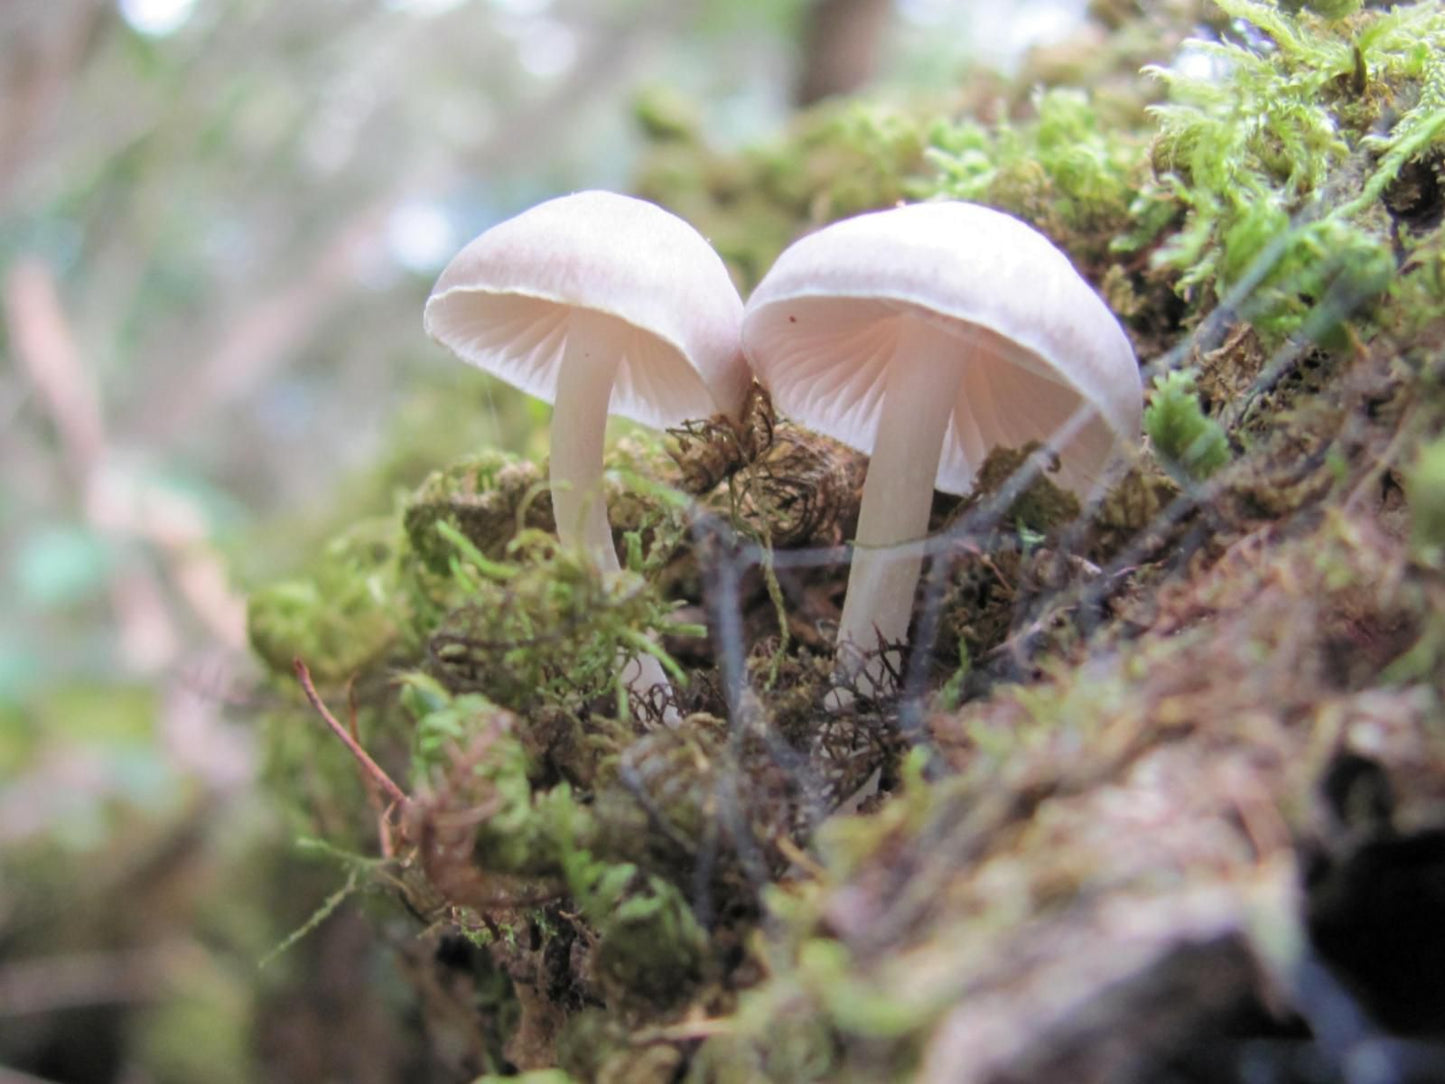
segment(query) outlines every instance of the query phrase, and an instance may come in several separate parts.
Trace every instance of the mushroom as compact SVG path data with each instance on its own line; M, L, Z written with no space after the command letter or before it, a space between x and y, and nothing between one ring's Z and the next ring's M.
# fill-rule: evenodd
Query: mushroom
M601 489L605 424L612 413L658 429L719 412L737 416L752 378L738 345L742 302L721 259L694 227L652 203L604 191L586 191L544 202L487 230L467 245L442 272L425 306L426 332L464 360L541 399L552 402L550 484L559 540L565 545L582 547L603 573L620 570ZM622 679L637 692L667 681L655 657L646 655L630 660Z
M1119 443L1138 439L1143 391L1133 349L1114 316L1055 245L1010 215L966 202L934 202L869 213L835 223L799 240L782 254L751 296L743 320L744 351L780 411L870 455L838 641L840 669L857 677L860 690L877 692L884 683L881 657L859 668L862 653L905 642L922 558L888 549L926 535L933 490L965 494L990 449L1049 441L1060 456L1059 483L1082 495L1094 485ZM1082 425L1068 426L1080 406L1088 413Z

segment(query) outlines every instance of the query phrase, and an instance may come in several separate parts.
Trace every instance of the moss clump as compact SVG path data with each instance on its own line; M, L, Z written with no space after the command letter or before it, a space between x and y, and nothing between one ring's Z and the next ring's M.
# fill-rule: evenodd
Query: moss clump
M669 1007L690 997L700 979L708 949L706 936L681 891L661 879L624 864L604 865L594 862L590 864L574 862L568 885L596 932L597 944L592 960L591 978L613 1003L622 1007L639 1003L647 1008Z
M1195 55L1208 58L1214 70L1207 76L1188 75L1176 67L1149 69L1168 86L1171 102L1153 108L1161 130L1152 152L1159 189L1185 209L1184 225L1160 250L1158 262L1181 272L1180 289L1212 288L1217 297L1248 281L1250 320L1271 336L1294 332L1341 278L1332 307L1352 311L1389 283L1394 262L1378 199L1402 167L1433 141L1445 125L1439 52L1425 44L1445 36L1445 18L1434 4L1404 5L1387 15L1329 23L1287 17L1270 5L1242 0L1226 0L1219 6L1254 32L1252 39L1194 44ZM1382 120L1389 124L1388 135L1376 134ZM1405 108L1391 124L1390 112Z
M401 541L394 522L386 518L361 522L327 545L309 576L272 585L252 594L248 611L248 631L253 648L273 671L287 673L294 658L304 657L321 682L340 681L379 662L393 646L408 618L408 608L398 586L398 555Z
M643 110L643 126L653 140L635 182L638 194L665 204L697 226L711 241L746 289L755 284L803 224L821 224L864 211L891 206L908 195L909 178L922 170L927 131L920 117L901 109L850 101L825 103L798 117L784 139L734 156L710 149L699 131L681 131L676 123L658 127L653 109Z
M1303 8L1315 13L1326 19L1340 19L1356 13L1362 5L1362 0L1283 0L1281 6L1288 11L1297 12Z
M1422 447L1406 479L1406 490L1411 512L1411 537L1417 553L1428 563L1439 565L1445 552L1445 440L1438 439Z
M524 528L549 531L555 528L542 474L534 464L501 453L486 453L465 459L430 475L408 502L402 522L413 553L433 572L444 573L457 551L436 528L439 523L451 523L488 559L502 560L509 542Z
M1230 461L1228 440L1219 424L1204 414L1195 391L1195 382L1192 374L1176 371L1156 378L1150 402L1144 413L1144 427L1155 452L1179 482L1203 481Z
M1152 1079L1265 1012L1259 990L1284 991L1303 942L1297 848L1321 823L1315 787L1339 749L1387 762L1418 825L1441 821L1443 750L1428 720L1441 703L1440 470L1445 279L1437 190L1445 23L1436 4L1322 15L1234 0L1203 25L1193 3L1167 7L1220 36L1184 50L1215 65L1207 80L1183 62L1155 71L1163 102L1127 131L1103 121L1113 106L1085 87L1007 95L1003 113L980 120L913 109L824 107L772 147L733 155L710 149L683 110L653 103L644 190L692 218L753 282L786 241L820 221L908 196L980 199L1023 216L1046 230L1119 310L1144 361L1160 369L1145 422L1151 443L1106 490L1081 501L1055 486L1035 447L993 450L966 501L938 500L935 527L973 515L923 591L915 634L920 696L824 710L846 570L828 548L852 533L861 458L778 417L756 392L741 424L718 417L683 427L667 448L642 436L615 446L606 494L626 572L602 577L545 533L537 467L483 456L436 475L377 535L387 546L326 559L287 606L259 596L252 621L265 660L283 675L295 650L327 652L328 695L355 672L362 740L413 785L400 817L381 816L391 853L369 866L427 920L463 932L511 987L487 1032L516 1069L561 1065L575 1080L822 1080L936 1078L966 1060L985 1079ZM287 706L273 720L288 785L327 827L374 824L362 787L332 777L350 766ZM671 705L621 695L618 663L658 639L678 669ZM331 642L351 620L365 637L351 653Z
M936 126L931 132L928 158L940 175L919 185L919 194L938 195L988 204L1028 220L1046 234L1066 244L1072 256L1088 267L1102 267L1132 234L1144 242L1165 225L1173 211L1164 202L1141 203L1141 193L1149 176L1148 140L1137 134L1102 124L1088 93L1077 89L1059 88L1038 93L1032 101L1032 116L1017 123L1006 119L990 127L971 121Z
M1081 510L1077 497L1053 482L1047 475L1056 465L1051 465L1034 479L996 519L1000 522L1015 525L1022 530L1043 534L1077 519ZM979 469L972 492L960 507L960 514L964 514L983 500L1000 492L1042 447L1036 442L1030 442L1016 449L994 448Z
M422 579L421 589L451 605L427 635L425 664L429 672L453 692L479 692L504 705L521 709L543 702L569 706L606 693L620 695L618 659L639 651L659 652L646 633L667 625L669 610L640 575L625 571L601 577L580 554L561 547L552 536L530 531L513 541L507 565L489 562L477 552L454 558L453 574L440 591Z

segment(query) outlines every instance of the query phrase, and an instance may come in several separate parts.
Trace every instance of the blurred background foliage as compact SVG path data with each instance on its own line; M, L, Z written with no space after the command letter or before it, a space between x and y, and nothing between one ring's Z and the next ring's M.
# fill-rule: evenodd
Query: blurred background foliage
M257 964L338 885L336 866L310 860L252 787L256 757L242 599L246 589L306 562L337 525L388 508L431 469L479 447L536 453L545 408L456 363L422 336L420 306L438 269L468 237L528 205L565 190L605 186L664 197L714 236L745 290L802 222L856 210L923 160L919 129L888 112L904 101L996 113L1022 101L1003 77L1030 57L1035 81L1067 81L1092 68L1098 109L1137 116L1137 79L1109 88L1099 69L1159 59L1160 41L1113 40L1107 59L1079 0L353 0L5 0L0 11L0 671L0 1080L138 1081L446 1078L410 1038L385 973L407 957L366 951L377 930L342 912L318 944L258 971ZM823 148L800 167L775 148L795 109L866 90L869 111L812 113L790 144ZM731 190L761 201L745 216L714 213ZM357 959L378 973L358 984Z

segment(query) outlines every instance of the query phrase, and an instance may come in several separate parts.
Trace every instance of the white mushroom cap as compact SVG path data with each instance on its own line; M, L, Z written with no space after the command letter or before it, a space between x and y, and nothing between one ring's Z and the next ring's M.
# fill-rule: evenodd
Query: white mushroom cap
M1032 228L1005 214L972 204L947 202L902 207L843 220L797 242L781 255L748 302L742 332L746 354L782 412L870 454L838 640L841 668L861 690L880 691L896 668L879 655L906 640L921 558L899 546L925 534L934 487L965 493L990 450L1044 440L1061 453L1060 482L1081 493L1093 486L1119 442L1136 438L1142 414L1142 383L1130 344L1114 317L1058 249Z
M744 350L779 410L857 449L872 452L881 414L883 392L897 334L895 317L908 311L958 339L957 361L963 370L935 478L937 489L966 493L981 462L994 446L1013 447L1052 436L1084 402L1098 411L1076 436L1061 446L1060 483L1083 493L1094 483L1119 441L1136 440L1141 424L1142 386L1132 348L1116 319L1062 253L1040 233L1010 215L966 202L934 202L901 207L840 221L800 240L783 253L749 300L743 326Z
M586 191L547 201L489 229L464 248L443 271L425 307L426 332L464 359L543 400L554 401L572 312L586 310L624 322L630 329L607 411L659 428L722 411L737 414L752 376L740 354L738 330L743 305L721 259L694 227L652 203L604 191Z
M752 377L740 351L741 301L721 259L701 235L681 219L651 203L606 192L589 191L547 201L486 231L455 257L441 275L425 306L426 331L463 359L554 405L549 478L559 540L584 550L603 573L620 569L601 490L606 419L610 412L659 428L722 411L737 416ZM637 692L669 684L661 665L649 652L624 659L620 680ZM668 710L663 719L678 722L677 712Z

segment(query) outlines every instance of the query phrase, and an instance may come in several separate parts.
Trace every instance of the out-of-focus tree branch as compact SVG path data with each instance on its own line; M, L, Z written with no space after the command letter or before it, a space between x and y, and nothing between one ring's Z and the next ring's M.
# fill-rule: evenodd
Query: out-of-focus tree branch
M454 179L406 172L397 177L386 195L369 202L344 219L314 248L315 254L295 277L251 303L217 328L202 333L199 368L171 390L158 389L148 400L159 405L146 411L148 440L163 445L207 425L220 412L252 394L295 360L316 331L356 283L356 272L364 258L379 249L390 211L421 182L434 189ZM486 173L502 161L515 170L519 161L548 154L582 104L599 97L609 86L629 79L635 55L697 14L695 1L657 5L644 15L595 29L589 47L561 80L545 94L509 114L491 134L461 156L453 172Z
M13 266L6 279L4 291L5 311L15 357L31 380L57 430L61 448L74 481L83 485L96 470L104 441L100 407L96 391L82 365L61 308L53 277L45 265L35 258L22 258Z
M171 388L160 388L148 396L146 440L161 446L211 422L216 414L256 391L294 359L324 320L333 313L341 298L356 285L356 272L366 251L376 246L395 198L391 196L367 205L338 226L297 275L198 337L204 344L197 368Z
M111 7L103 0L10 0L0 18L5 30L0 35L0 207L5 204L34 143L58 111L89 48Z
M794 97L796 105L806 106L830 96L852 92L870 80L877 71L881 44L892 9L891 0L814 0L806 14L802 36L802 68Z
M159 550L168 563L175 586L214 636L232 648L244 645L244 610L241 601L227 589L219 557L210 549L204 517L179 495L163 493L115 470L108 453L99 396L90 373L84 365L64 313L53 274L45 264L32 256L18 260L3 285L3 309L19 367L27 374L55 428L61 453L71 472L80 510L95 531L122 539L138 539ZM111 599L118 618L122 652L131 666L140 671L153 671L172 661L181 643L164 588L150 564L139 555L127 555L111 579Z

